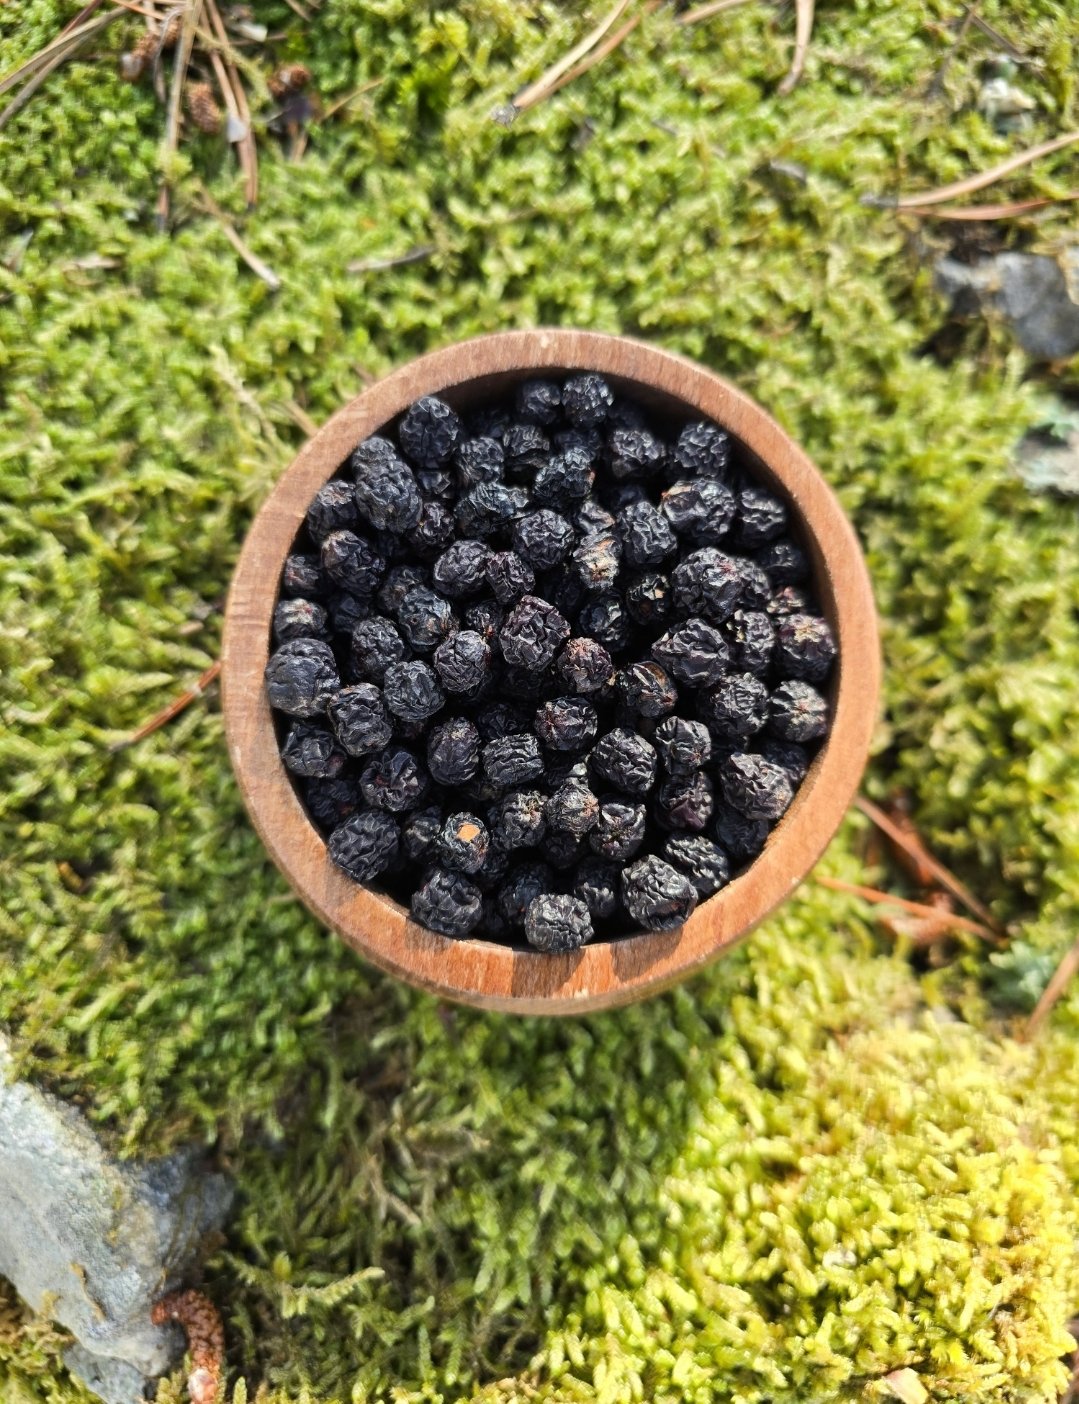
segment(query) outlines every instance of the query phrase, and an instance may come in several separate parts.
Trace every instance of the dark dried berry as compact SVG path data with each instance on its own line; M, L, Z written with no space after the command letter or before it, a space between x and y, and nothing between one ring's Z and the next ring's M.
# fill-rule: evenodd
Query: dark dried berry
M598 856L613 861L623 861L633 856L639 849L644 841L646 830L646 812L644 806L631 803L619 797L608 797L601 801L599 816L588 837L589 845Z
M537 587L532 593L547 600L551 604L568 620L580 611L589 597L578 576L570 565L549 572L537 579Z
M455 461L458 482L464 491L481 483L502 481L504 471L504 455L501 443L493 438L483 436L463 441L456 450Z
M406 535L407 544L420 559L426 561L435 559L452 543L456 530L453 512L447 505L437 501L423 503L416 525Z
M666 519L651 502L643 501L624 507L617 519L617 526L626 561L631 567L658 566L677 549L677 541Z
M503 656L509 664L534 671L544 668L550 663L570 635L570 629L562 615L551 605L536 596L525 595L507 618L499 636Z
M455 475L447 469L416 469L414 475L421 494L426 500L436 502L452 509L457 491Z
M536 703L561 691L553 668L534 670L513 666L506 666L502 671L500 677L500 690L506 697L532 702L534 711Z
M765 610L772 597L772 586L768 576L757 563L745 557L737 558L742 577L742 591L739 605L746 610L758 611Z
M449 692L466 695L476 695L488 679L491 663L491 648L480 634L472 630L462 630L453 634L435 649L433 660L435 669L442 684Z
M684 558L675 568L672 575L674 606L682 615L701 616L714 623L720 623L730 616L741 601L746 581L739 561L713 547L705 547Z
M482 894L480 888L463 874L436 867L413 895L411 909L414 919L427 929L452 937L462 937L471 933L479 922L482 911Z
M323 829L332 829L351 814L360 809L364 802L358 778L342 774L332 779L312 779L307 782L304 792L306 807L312 819Z
M686 776L703 767L710 760L712 747L711 737L704 723L684 719L680 717L667 717L658 725L652 737L652 741L661 763L670 776Z
M412 590L406 595L397 612L397 621L409 645L420 653L430 652L458 629L458 620L448 601L434 591L423 586Z
M700 699L701 715L718 741L743 741L761 729L769 716L769 698L767 689L760 679L749 673L731 673L721 678L715 687Z
M479 437L490 437L500 442L506 429L512 421L512 417L505 405L495 404L482 407L473 411L468 420L469 427L473 435Z
M655 748L641 736L625 728L616 728L602 737L591 752L589 760L596 773L617 789L634 796L643 796L650 790L656 776L657 756Z
M524 488L508 486L502 482L482 483L468 491L456 504L455 517L458 529L463 536L485 538L508 532L528 512L530 505L529 495Z
M423 565L394 565L387 573L377 593L376 601L381 610L386 614L396 616L404 600L412 590L430 586L430 573Z
M774 737L767 737L759 743L759 753L765 758L785 770L794 788L800 785L806 774L812 759L811 754L805 747L796 743L784 741Z
M776 620L783 615L809 613L812 609L812 602L809 595L803 587L794 585L786 585L773 593L764 607L769 616Z
M363 597L369 596L377 590L386 570L386 560L373 544L347 529L330 534L323 542L321 552L321 563L327 575L340 586L353 594Z
M583 837L597 822L599 815L599 801L587 785L575 780L569 780L555 790L545 803L545 815L550 830L567 832L578 838Z
M518 786L539 778L543 775L544 765L537 738L530 734L512 734L489 742L484 746L482 754L484 772L490 780L505 786Z
M587 849L583 840L565 830L553 830L549 828L543 846L543 857L557 872L569 874L575 871ZM566 883L569 879L562 879L562 884Z
M400 835L398 825L389 814L367 809L348 818L333 830L326 845L330 859L357 882L367 883L388 869L396 861L399 851Z
M433 728L427 742L427 762L430 775L436 783L451 787L462 785L473 777L479 769L480 735L474 723L464 718L453 718Z
M265 670L267 694L271 706L296 717L309 718L323 712L329 699L341 686L334 654L327 643L312 638L298 638L283 644L270 658Z
M401 833L401 844L406 859L413 863L426 865L433 860L438 836L442 826L443 818L441 807L437 805L412 813L402 826Z
M504 918L514 927L523 926L528 907L539 897L552 891L555 883L554 873L550 866L541 862L525 862L516 867L499 890L497 899L499 908Z
M535 576L530 566L515 551L491 552L484 566L487 583L501 605L509 605L525 594L533 592L535 585Z
M477 540L459 540L449 547L434 564L432 571L433 584L442 594L451 598L461 598L479 593L485 585L485 568L490 552L487 546Z
M356 502L352 486L345 481L331 480L318 491L308 507L305 519L308 533L314 542L321 544L327 536L336 531L350 528L356 524L358 517Z
M583 860L579 866L574 881L574 895L584 901L594 920L605 920L614 916L620 906L620 871L617 865L592 857Z
M648 572L629 582L625 591L625 609L636 623L646 626L662 626L670 618L672 610L672 593L669 579L664 575Z
M612 588L618 577L622 551L621 542L616 533L605 533L586 537L571 553L571 565L586 592L590 594L605 593Z
M533 493L539 503L560 512L570 511L590 493L595 476L591 460L581 449L570 449L551 458L537 472L533 486Z
M610 652L595 640L588 638L569 639L558 660L557 670L577 694L589 694L603 687L612 679L614 671Z
M579 899L568 895L544 895L533 901L528 908L525 919L525 936L531 946L546 953L568 952L577 949L591 938L593 933L590 913L585 903Z
M545 427L554 424L559 417L561 406L561 390L555 382L536 379L523 382L518 385L515 396L515 404L518 416L524 421Z
M647 488L641 483L627 481L619 483L604 483L601 488L604 505L617 516L629 507L650 502Z
M784 678L797 678L812 682L820 682L827 676L837 652L831 629L824 619L810 614L795 614L782 617L775 629L775 650L773 662L777 673Z
M466 629L479 634L489 646L495 644L505 616L505 610L494 600L485 599L469 605L465 610L464 621Z
M477 716L477 724L483 741L496 740L511 735L527 732L530 728L534 710L518 704L501 701L491 703L480 710Z
M614 397L606 381L599 374L587 373L568 378L562 386L562 407L566 418L574 428L585 430L596 428L606 420L614 402Z
M305 778L332 778L341 772L347 761L347 757L331 731L308 722L298 721L291 726L281 749L281 756L286 766L292 773Z
M671 930L681 926L695 909L697 902L697 892L688 877L660 858L650 855L625 869L622 874L622 900L634 921L649 930Z
M340 743L351 756L359 756L382 750L390 742L393 732L392 722L385 709L382 694L377 687L369 683L362 683L340 690L328 703L327 714Z
M447 868L473 875L483 867L489 848L489 836L486 827L479 818L466 812L451 814L445 821L440 832L437 847L439 861Z
M360 515L376 530L403 533L414 527L419 519L423 504L418 486L410 469L403 463L389 462L373 465L356 473L355 498Z
M772 694L769 707L768 729L782 740L804 744L825 735L828 729L828 704L822 695L808 683L798 680L782 682Z
M767 672L772 656L775 638L775 628L767 613L761 610L738 609L724 625L724 633L731 647L732 665L739 670L760 676Z
M614 530L616 526L615 517L606 507L593 497L589 497L579 504L572 514L573 526L579 536L582 537Z
M351 633L351 662L354 675L361 680L382 684L387 666L404 660L406 651L404 643L394 625L384 617L376 616L357 623Z
M730 653L725 639L717 629L698 618L691 618L665 634L652 645L652 654L678 681L695 688L713 686L724 675L730 663Z
M557 566L566 556L573 544L573 529L563 516L549 509L544 509L524 515L514 528L513 541L514 549L534 570L543 571Z
M771 541L783 531L787 522L786 508L782 501L761 487L751 483L742 487L739 494L737 532L738 544L746 549L752 549Z
M327 612L321 606L308 599L294 598L280 600L275 609L273 620L273 632L275 641L279 644L301 637L307 637L325 640L329 636Z
M723 477L728 466L731 447L729 435L713 423L701 422L687 425L680 434L672 455L673 462L677 469L688 476L701 477Z
M492 835L496 844L506 850L534 847L543 839L546 830L545 795L537 790L515 790L494 805L489 815Z
M598 429L585 429L572 428L556 431L552 437L554 451L563 454L571 450L580 451L586 455L590 462L595 463L601 456L604 445L603 437Z
M631 665L618 673L616 677L616 684L621 701L626 708L643 717L653 719L672 711L677 704L678 696L675 686L665 669L658 663L651 661L642 661Z
M782 540L769 543L757 553L757 562L767 575L773 587L791 584L798 584L807 579L809 574L808 562L802 550L791 542Z
M374 808L400 813L417 808L428 788L426 773L414 755L407 750L390 748L373 758L362 771L360 781L363 796L368 805Z
M747 753L735 753L723 762L719 770L720 783L726 802L750 818L775 820L780 817L790 805L793 793L789 777L784 769L757 754Z
M445 697L435 672L425 663L418 661L395 663L386 669L383 687L385 704L389 711L405 722L421 722L434 715L444 705Z
M459 418L449 406L434 396L425 396L414 403L405 414L399 426L398 435L403 450L416 465L423 468L440 468L448 464L464 431Z
M630 634L630 620L622 600L615 592L594 598L582 606L577 619L578 631L597 640L614 653L628 646Z
M687 876L695 888L699 898L708 898L727 884L730 874L728 857L717 844L699 835L689 836L676 835L668 839L663 849L664 859Z
M714 810L714 794L711 780L705 772L698 771L688 776L672 777L659 786L656 796L656 816L664 828L700 833L707 827Z
M498 907L495 891L485 891L483 892L481 918L473 934L494 942L504 943L510 934L509 926ZM486 876L486 868L483 875Z
M303 554L292 554L287 557L282 573L281 582L281 592L285 597L304 596L320 594L325 586L325 579L319 560L314 556Z
M540 427L531 423L513 423L503 433L502 444L505 461L505 469L507 476L516 480L529 479L545 464L550 454L550 442Z
M613 429L608 440L608 456L611 473L615 479L644 479L654 476L663 468L666 460L666 450L661 440L644 428L627 427Z
M352 452L346 462L346 468L354 475L378 465L390 464L399 461L396 446L387 438L375 435L363 440Z
M676 481L661 497L661 507L665 519L679 536L701 545L715 544L728 534L736 509L734 494L716 479L701 478Z
M766 820L751 819L725 803L717 802L715 808L713 834L718 844L730 857L733 864L743 864L757 857L764 847L769 833L769 826Z
M590 745L597 733L598 721L596 710L588 701L578 697L559 697L546 702L535 714L534 727L536 733L545 746L558 751L578 751Z
M333 631L338 634L350 635L357 624L371 617L372 613L372 601L370 597L363 599L344 591L331 594L327 600L327 606Z

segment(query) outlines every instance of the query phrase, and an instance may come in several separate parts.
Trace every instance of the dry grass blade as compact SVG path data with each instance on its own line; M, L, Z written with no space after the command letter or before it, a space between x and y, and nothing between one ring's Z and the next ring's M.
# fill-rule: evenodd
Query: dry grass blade
M257 149L251 125L251 113L237 66L233 59L233 51L215 0L205 0L205 6L216 41L221 47L223 63L234 95L238 119L243 129L243 134L237 143L239 159L245 176L247 206L254 207L258 198L258 178Z
M1063 957L1042 994L1023 1031L1023 1038L1028 1039L1034 1035L1045 1021L1052 1010L1071 981L1079 971L1079 939Z
M158 713L127 736L109 747L109 751L116 752L140 741L164 726L185 710L192 702L196 700L217 677L221 669L221 661L217 660L202 674L195 684Z
M179 144L183 87L193 45L195 31L202 6L202 0L188 0L183 11L183 20L176 45L171 86L169 92L164 143L165 166L178 149ZM159 194L157 212L157 227L162 233L167 228L169 211L169 186L167 170Z
M934 190L896 198L864 196L861 203L887 209L908 210L943 204L989 186L1010 173L1045 156L1049 155L1079 141L1079 131L1072 131L1009 158L995 167Z
M104 0L90 0L75 16L74 15L62 29L59 37L63 37L90 18L101 6Z
M616 0L614 7L584 38L556 63L512 99L511 106L518 112L522 112L547 96L561 77L592 49L596 46L625 10L630 0Z
M708 2L700 5L678 16L676 22L680 26L685 27L693 25L706 20L718 14L742 6L752 0L708 0Z
M965 40L975 16L978 5L977 3L967 5L956 37L948 49L936 72L925 90L925 97L934 98L943 94L946 75L955 57Z
M612 34L549 88L548 95L553 94L574 81L599 63L622 44L627 37L637 28L643 19L655 12L662 0L647 0L643 10Z
M369 81L326 107L322 113L313 118L314 123L323 123L327 121L339 111L347 106L357 98L380 86L385 80L380 77Z
M431 256L436 250L433 244L418 246L399 255L351 262L345 267L348 274L358 274L389 269L423 261Z
M1079 199L1079 191L1073 191L1061 196L1037 198L1009 203L962 207L956 206L917 206L904 208L902 214L911 216L961 222L993 221L1011 218L1036 210Z
M200 200L205 211L217 220L225 236L246 265L273 291L279 290L282 285L281 280L266 263L257 256L244 242L228 217L205 188L200 188Z
M838 892L860 897L876 905L892 905L911 915L940 923L942 932L949 930L965 932L994 943L999 940L997 934L981 923L947 912L928 904L909 900L881 890L826 876L816 876L815 880L819 885Z
M997 935L1004 935L1002 927L985 905L953 874L887 814L865 796L855 798L855 807L868 818L900 848L907 852L913 860L924 867L935 882L949 892Z
M16 69L0 82L0 93L6 92L22 83L22 88L0 114L0 129L27 104L33 95L57 69L75 55L88 39L101 32L125 11L121 9L114 9L103 15L99 15L48 46Z
M814 0L796 0L796 32L794 53L790 69L780 84L777 91L780 96L787 96L798 83L802 75L810 43L814 19Z

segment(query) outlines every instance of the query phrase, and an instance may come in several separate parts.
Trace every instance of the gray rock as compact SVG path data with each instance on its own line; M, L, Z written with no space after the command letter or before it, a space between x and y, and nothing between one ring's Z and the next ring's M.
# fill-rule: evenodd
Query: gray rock
M1006 252L970 266L946 257L936 261L935 277L938 288L951 299L953 311L961 315L974 315L980 312L996 313L1008 323L1017 341L1032 358L1040 360L1063 360L1079 350L1079 246L1064 249L1056 256Z
M120 1162L107 1153L84 1118L74 1109L29 1082L15 1080L8 1046L0 1035L0 1275L10 1280L29 1306L65 1326L77 1339L69 1355L73 1368L111 1404L135 1404L144 1382L171 1367L183 1349L182 1335L175 1327L159 1328L150 1323L150 1310L155 1299L179 1284L205 1233L223 1222L233 1192L225 1177L203 1171L194 1152L182 1152L151 1162Z

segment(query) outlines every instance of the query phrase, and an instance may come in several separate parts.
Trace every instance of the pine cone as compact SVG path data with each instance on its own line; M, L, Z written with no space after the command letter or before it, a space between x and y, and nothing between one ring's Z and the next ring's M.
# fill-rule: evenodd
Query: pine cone
M311 73L308 68L300 64L283 65L269 80L268 85L271 93L275 99L280 100L289 95L303 90L310 81Z
M163 49L173 47L179 38L183 22L183 15L175 12L168 20L160 37L160 44Z
M215 135L220 132L222 125L222 113L215 100L210 83L201 82L193 84L187 89L186 98L188 111L196 127L201 131L209 135Z
M158 35L150 30L146 30L133 47L131 51L123 53L120 60L120 74L125 81L135 82L144 74L153 61L158 50Z

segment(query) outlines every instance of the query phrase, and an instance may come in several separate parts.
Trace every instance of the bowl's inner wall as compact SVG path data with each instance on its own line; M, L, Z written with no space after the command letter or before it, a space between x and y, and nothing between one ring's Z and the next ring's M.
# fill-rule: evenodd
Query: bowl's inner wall
M839 641L835 602L820 543L806 527L805 519L782 479L727 426L716 420L736 445L738 459L787 505L790 513L788 532L807 554L812 566L811 582L814 599ZM537 369L515 369L477 377L432 392L461 414L507 397L518 383L532 379L560 379L581 372L579 367L545 367ZM617 374L600 372L616 394L635 401L647 413L654 429L667 439L675 439L685 425L702 419L701 412L676 396ZM794 796L810 783L823 762L832 733L823 740ZM299 778L286 770L287 777L306 818L322 845L325 841L321 832L309 817ZM368 884L370 891L411 922L411 913L380 884ZM842 661L838 654L825 691L833 711ZM365 434L395 436L406 410ZM588 943L592 946L613 945L634 939L645 933L630 931ZM283 745L289 722L275 711L271 712L278 748ZM770 832L763 851L773 846L788 820L785 814ZM532 950L523 941L498 943L498 948L525 952ZM286 554L295 550L305 528L301 517ZM469 938L470 945L494 945L480 937ZM324 481L340 473L345 464L343 459ZM740 871L751 870L752 863ZM267 642L272 652L272 638Z

